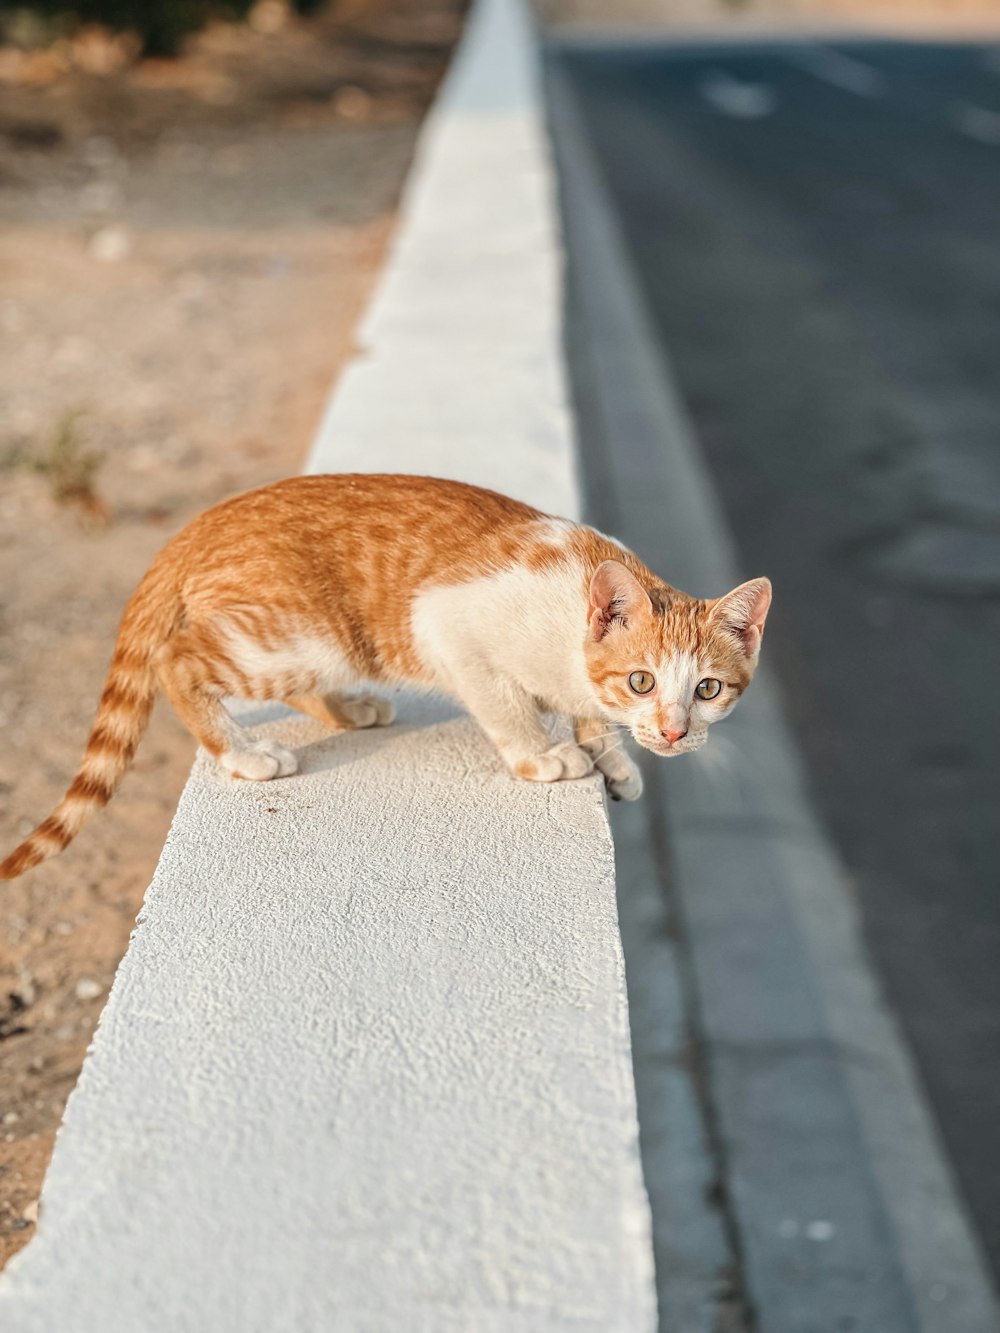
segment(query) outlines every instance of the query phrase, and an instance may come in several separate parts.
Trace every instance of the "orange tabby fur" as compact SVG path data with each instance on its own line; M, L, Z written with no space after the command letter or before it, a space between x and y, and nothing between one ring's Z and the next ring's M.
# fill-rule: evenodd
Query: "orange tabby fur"
M229 500L195 519L157 556L126 608L94 726L78 773L57 809L0 866L0 878L13 878L66 846L93 812L110 801L142 738L159 685L199 742L238 776L262 778L294 771L294 757L279 747L250 742L225 711L223 696L284 701L338 729L389 721L392 707L382 700L352 698L329 688L330 658L349 680L440 687L442 682L415 630L414 608L421 594L517 571L571 581L579 596L579 630L594 700L573 708L578 746L562 747L558 773L545 757L506 752L507 738L483 722L512 768L524 777L577 776L614 749L607 744L608 722L637 712L626 674L637 665L678 654L709 661L726 682L728 709L751 678L770 589L763 579L713 603L692 599L663 583L633 554L592 529L556 520L504 496L454 482L406 476L336 475L293 478ZM678 745L664 744L677 700L652 699L635 725L639 740L661 753L676 753ZM611 757L604 772L623 774L630 760ZM560 700L538 696L540 706L558 707Z

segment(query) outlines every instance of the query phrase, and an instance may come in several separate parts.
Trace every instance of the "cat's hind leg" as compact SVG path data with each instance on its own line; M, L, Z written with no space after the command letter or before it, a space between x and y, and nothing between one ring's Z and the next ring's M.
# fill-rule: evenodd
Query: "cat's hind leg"
M366 695L351 697L331 693L324 695L299 695L284 700L288 705L320 721L338 731L389 725L395 718L395 708L392 701L375 695Z
M615 800L637 800L642 793L643 787L641 774L637 766L623 748L623 739L619 729L602 720L589 718L577 718L574 722L574 733L578 745L590 755L596 768L604 775L609 795Z
M258 781L295 774L299 762L293 752L271 740L256 739L233 719L222 702L223 693L236 692L226 677L226 666L204 634L192 630L179 633L161 650L156 663L157 674L163 689L181 720L202 746L233 776Z

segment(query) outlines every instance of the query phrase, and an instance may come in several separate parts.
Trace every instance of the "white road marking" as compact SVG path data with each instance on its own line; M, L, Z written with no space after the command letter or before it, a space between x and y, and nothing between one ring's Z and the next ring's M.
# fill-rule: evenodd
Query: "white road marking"
M788 55L790 61L815 77L855 95L865 97L877 97L884 94L886 87L886 76L878 69L826 46L818 45L804 48Z
M966 103L954 103L949 109L950 119L958 131L982 143L992 146L1000 146L1000 113Z
M706 75L699 85L699 90L704 99L716 110L733 117L743 119L758 119L773 113L777 103L776 96L767 85L745 82L734 78L722 70L713 70Z

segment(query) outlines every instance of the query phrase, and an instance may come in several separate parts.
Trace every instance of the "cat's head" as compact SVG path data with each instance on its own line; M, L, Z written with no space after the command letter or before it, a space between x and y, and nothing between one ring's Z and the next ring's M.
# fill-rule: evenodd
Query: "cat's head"
M764 624L771 600L771 584L765 577L749 581L717 600L703 601L672 591L646 590L623 563L611 559L598 566L590 583L590 616L585 648L586 667L598 702L608 719L627 727L642 746L663 756L692 752L704 745L708 727L729 713L750 681L756 667Z

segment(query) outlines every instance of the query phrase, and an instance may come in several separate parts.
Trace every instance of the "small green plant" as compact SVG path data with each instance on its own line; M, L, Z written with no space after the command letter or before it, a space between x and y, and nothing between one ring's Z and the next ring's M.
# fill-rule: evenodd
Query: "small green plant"
M79 427L81 412L69 411L60 418L49 452L33 459L33 467L46 478L56 501L60 503L79 503L92 512L103 511L103 505L96 494L95 483L96 476L104 458L100 452L88 448L81 437Z

